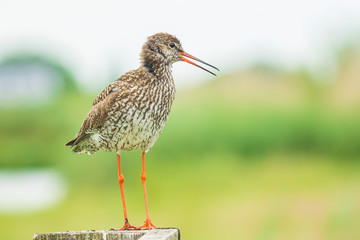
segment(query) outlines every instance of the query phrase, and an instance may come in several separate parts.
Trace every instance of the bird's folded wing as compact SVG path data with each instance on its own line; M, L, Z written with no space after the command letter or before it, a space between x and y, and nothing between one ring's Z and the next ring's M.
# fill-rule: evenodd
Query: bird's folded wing
M110 84L102 91L98 95L94 100L92 105L94 106L95 105L102 101L110 94L119 90L119 86L118 88L119 83L118 82L114 82Z
M127 90L123 87L128 83L124 82L114 82L101 92L94 101L93 105L89 112L80 129L77 135L78 136L85 134L96 132L102 127L106 127L105 124L111 114L118 109L115 109L119 106L119 102L123 101L127 101L131 92Z

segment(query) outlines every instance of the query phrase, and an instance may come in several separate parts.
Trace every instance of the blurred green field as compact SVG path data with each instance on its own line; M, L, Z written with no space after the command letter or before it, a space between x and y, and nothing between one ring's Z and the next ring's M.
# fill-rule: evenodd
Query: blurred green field
M313 83L302 73L288 73L254 69L223 77L198 88L178 92L169 122L159 140L147 155L147 184L151 218L157 227L179 227L182 239L360 239L360 118L360 103L358 94L344 94L348 81L344 72L333 85L321 85ZM65 200L53 208L30 214L0 215L1 228L0 239L30 239L35 232L118 228L123 224L120 192L117 182L116 154L101 152L91 156L73 154L63 144L74 136L87 112L94 96L69 93L42 106L7 108L1 109L0 127L1 169L42 168L57 168L65 177L69 190ZM145 208L140 178L141 164L141 152L122 153L122 165L125 177L125 192L131 225L141 225L145 217ZM350 89L358 89L359 84Z
M311 156L300 156L276 155L262 159L254 163L247 163L235 156L227 155L203 155L187 163L179 161L160 163L150 152L148 167L148 189L150 212L153 222L160 227L180 227L182 239L358 239L360 235L359 223L360 219L360 177L359 172L360 166L347 163L342 164L337 161ZM94 159L85 160L81 159L72 167L81 171L81 177L92 173L95 179L84 185L75 180L70 181L71 190L65 201L52 209L32 214L22 215L0 216L2 224L1 239L30 239L34 232L119 228L123 224L120 194L116 180L116 162L109 159L114 155L108 154L106 162L113 162L113 169L101 174L103 178L112 182L105 185L96 185L97 173L103 172L103 163ZM126 197L131 224L141 225L145 217L145 210L141 183L139 179L140 160L135 168L134 158L124 162ZM99 168L90 172L89 168Z

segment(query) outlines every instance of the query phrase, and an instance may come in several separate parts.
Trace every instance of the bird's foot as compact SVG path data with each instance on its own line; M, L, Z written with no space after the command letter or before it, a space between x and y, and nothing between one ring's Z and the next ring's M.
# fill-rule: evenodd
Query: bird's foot
M127 217L125 220L125 223L123 227L119 229L113 229L117 231L128 230L140 230L140 228L138 228L129 224Z
M150 219L151 218L146 218L144 225L143 225L137 228L139 229L146 230L158 228L154 225L153 225Z

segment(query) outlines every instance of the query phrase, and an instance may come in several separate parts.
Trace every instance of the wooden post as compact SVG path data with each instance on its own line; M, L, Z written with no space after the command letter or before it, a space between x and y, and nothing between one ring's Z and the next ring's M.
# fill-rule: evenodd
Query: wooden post
M159 229L145 230L140 230L118 231L110 230L98 231L92 230L88 231L66 232L40 233L34 234L33 240L156 240L180 240L180 230L176 228L157 228Z

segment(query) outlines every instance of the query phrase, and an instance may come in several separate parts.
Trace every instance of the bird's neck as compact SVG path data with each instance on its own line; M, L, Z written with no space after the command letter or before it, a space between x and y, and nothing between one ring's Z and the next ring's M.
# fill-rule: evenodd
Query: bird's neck
M172 81L172 74L171 63L163 60L155 60L148 58L144 58L142 61L142 65L146 70L149 73L153 75L158 79L156 80L165 81Z

